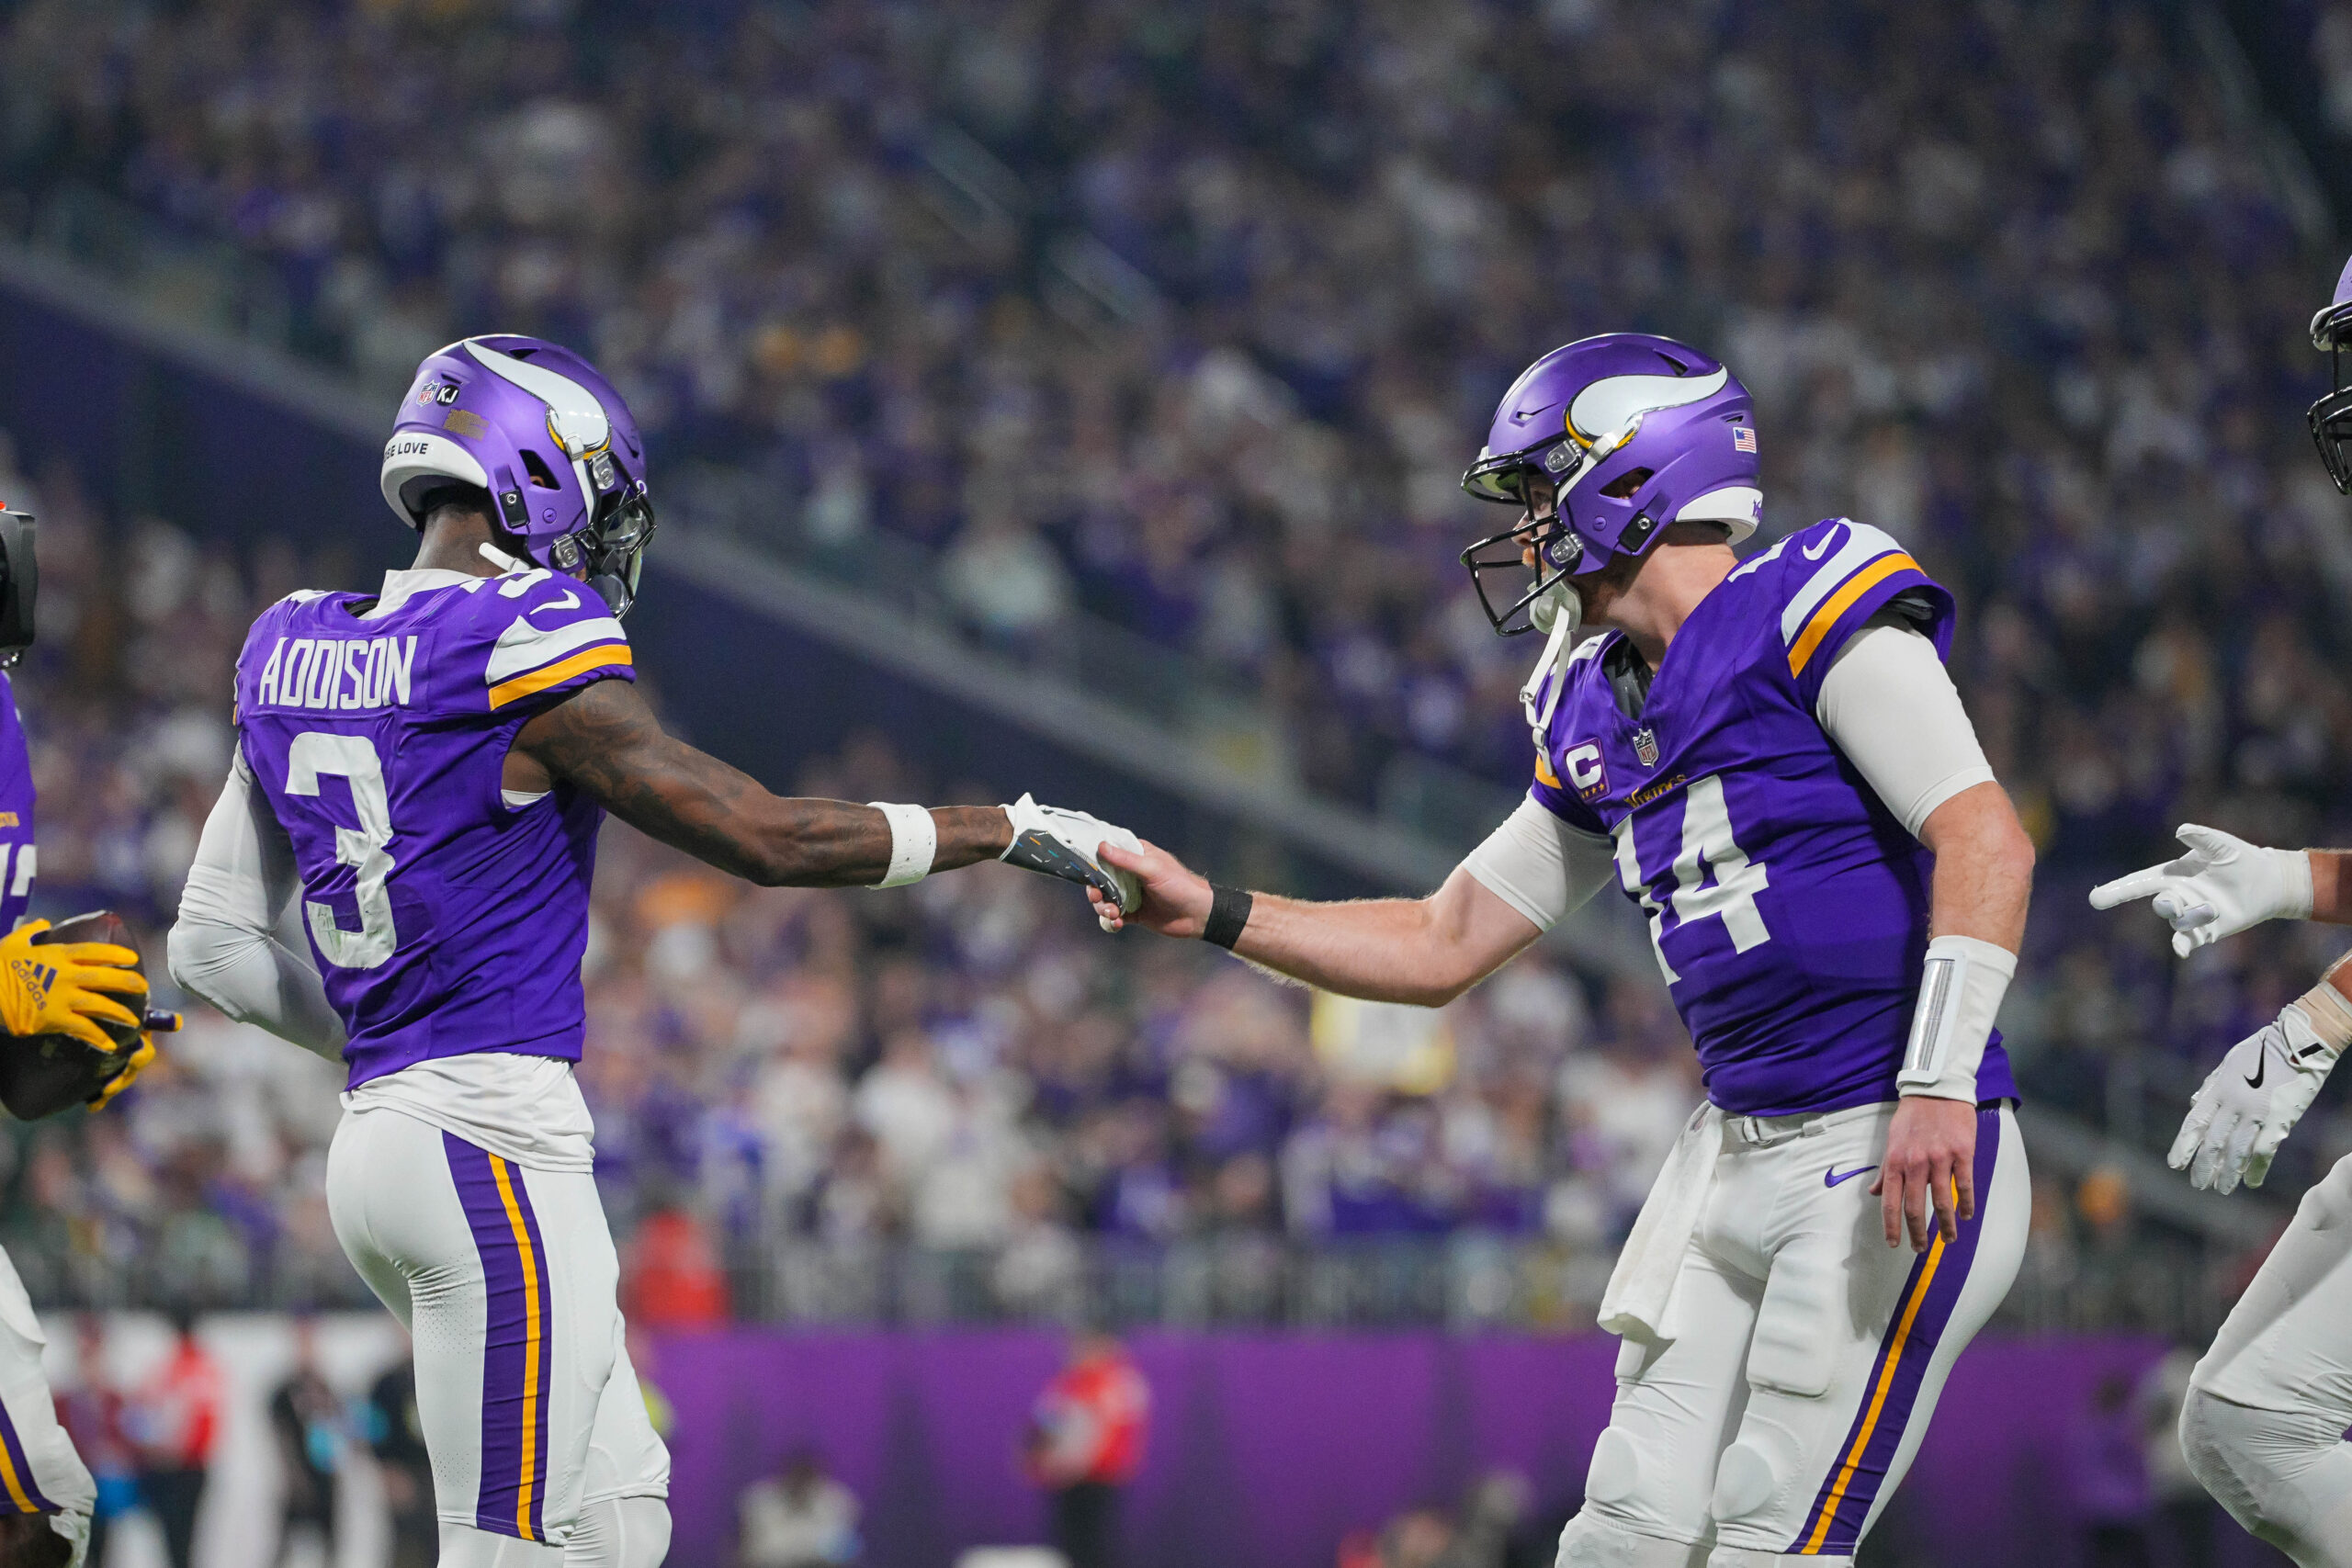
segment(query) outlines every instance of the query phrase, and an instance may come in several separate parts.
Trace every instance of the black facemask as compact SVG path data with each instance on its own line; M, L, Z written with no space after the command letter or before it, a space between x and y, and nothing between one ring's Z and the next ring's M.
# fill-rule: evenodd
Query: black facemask
M36 527L34 517L20 512L0 510L0 666L13 665L34 640L38 574L35 542Z

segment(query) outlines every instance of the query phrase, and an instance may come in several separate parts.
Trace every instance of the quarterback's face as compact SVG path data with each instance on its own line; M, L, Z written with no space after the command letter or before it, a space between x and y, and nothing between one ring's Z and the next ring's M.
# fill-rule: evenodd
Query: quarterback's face
M1538 538L1544 525L1555 516L1556 491L1550 476L1539 470L1530 470L1521 480L1521 491L1526 509L1520 532L1522 543L1522 559L1531 570L1541 572L1544 570L1538 557Z

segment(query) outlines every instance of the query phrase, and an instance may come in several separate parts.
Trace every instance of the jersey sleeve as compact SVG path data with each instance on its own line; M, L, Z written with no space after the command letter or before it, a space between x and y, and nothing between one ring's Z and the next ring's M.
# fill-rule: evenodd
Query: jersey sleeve
M28 915L38 863L35 838L35 795L28 741L6 675L0 673L0 933L14 930Z
M634 680L632 653L624 631L601 597L577 581L541 570L513 577L478 593L473 611L482 617L482 636L491 637L476 694L490 712L502 717L540 709L570 693L605 679Z
M1788 591L1778 628L1789 671L1808 711L1815 705L1821 684L1840 650L1873 616L1893 607L1933 643L1939 660L1949 655L1954 612L1953 599L1890 535L1869 525L1843 519L1820 525L1792 540L1782 564Z

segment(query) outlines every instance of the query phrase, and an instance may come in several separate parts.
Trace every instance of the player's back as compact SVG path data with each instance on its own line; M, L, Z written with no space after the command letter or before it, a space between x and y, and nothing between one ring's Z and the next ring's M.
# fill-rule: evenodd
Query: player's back
M579 976L599 807L566 786L523 800L502 789L503 766L516 730L544 707L596 679L633 678L627 638L602 602L571 580L538 570L487 579L432 570L389 573L384 594L298 592L258 618L239 660L236 692L243 758L291 841L302 886L304 920L329 998L345 1023L351 1087L428 1059L490 1052L578 1060L584 1016Z

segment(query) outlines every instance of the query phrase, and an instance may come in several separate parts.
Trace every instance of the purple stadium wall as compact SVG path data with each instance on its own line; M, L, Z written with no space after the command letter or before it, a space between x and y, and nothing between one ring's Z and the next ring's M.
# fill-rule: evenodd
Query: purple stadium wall
M1330 1568L1340 1537L1421 1502L1453 1502L1472 1479L1495 1469L1515 1470L1531 1481L1538 1508L1564 1517L1578 1495L1590 1444L1606 1421L1615 1341L1594 1336L1555 1340L1416 1334L1336 1336L1137 1334L1131 1346L1154 1391L1151 1449L1125 1508L1126 1568ZM1031 1400L1058 1363L1058 1339L1038 1332L787 1334L745 1330L662 1340L655 1379L676 1405L674 1568L724 1568L738 1489L802 1444L812 1444L865 1501L871 1568L947 1568L963 1547L1041 1540L1045 1511L1015 1469L1015 1440ZM1971 1568L2017 1562L2071 1568L2078 1532L2066 1499L2077 1425L2102 1378L2137 1375L2162 1351L2159 1343L2127 1337L1988 1340L1963 1356L1887 1530L1913 1546L1905 1560Z

